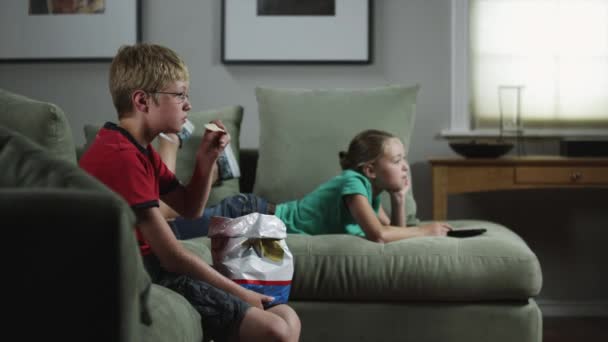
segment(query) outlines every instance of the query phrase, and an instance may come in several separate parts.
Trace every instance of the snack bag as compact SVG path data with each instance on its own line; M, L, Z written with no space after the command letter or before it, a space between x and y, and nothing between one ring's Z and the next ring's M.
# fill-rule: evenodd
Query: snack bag
M218 165L219 179L222 180L227 180L235 178L239 178L241 175L240 168L230 144L228 144L219 156L217 161ZM206 129L213 131L220 131L225 132L224 130L213 123L209 123L205 125Z
M283 222L275 216L256 213L252 213L241 217L233 219L222 217L212 217L208 235L211 239L213 263L218 271L242 286L253 291L274 297L273 301L264 305L268 307L288 302L293 274L293 257L285 241L286 235L286 228Z
M240 178L241 174L240 172L240 168L230 144L228 144L222 152L218 158L218 166L219 178L222 180L226 180L236 178Z

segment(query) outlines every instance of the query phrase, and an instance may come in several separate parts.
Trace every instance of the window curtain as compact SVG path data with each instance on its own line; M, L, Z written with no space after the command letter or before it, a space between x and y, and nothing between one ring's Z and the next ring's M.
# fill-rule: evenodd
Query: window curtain
M511 115L519 107L523 128L608 128L608 0L470 0L470 39L470 106L474 128L497 128L500 123L500 111L505 116ZM515 93L520 88L519 104Z

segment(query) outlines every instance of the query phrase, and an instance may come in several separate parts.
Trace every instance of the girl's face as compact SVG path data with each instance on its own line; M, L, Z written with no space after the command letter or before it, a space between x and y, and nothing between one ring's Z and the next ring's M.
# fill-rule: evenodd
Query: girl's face
M408 173L409 166L405 158L405 153L404 146L398 138L390 138L386 143L383 155L374 162L373 167L373 174L375 177L373 183L379 191L385 190L391 192L402 190L409 182Z

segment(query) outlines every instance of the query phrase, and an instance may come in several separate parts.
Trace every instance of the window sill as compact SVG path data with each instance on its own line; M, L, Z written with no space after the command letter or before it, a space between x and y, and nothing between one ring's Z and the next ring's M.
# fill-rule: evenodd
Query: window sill
M520 138L533 139L561 139L604 140L608 140L608 129L585 129L573 130L575 129L562 130L554 129L556 130L525 129L519 136ZM461 130L445 129L438 134L438 138L449 140L476 139L491 139L501 137L499 130L494 129ZM502 138L518 138L518 135L514 133L503 133Z

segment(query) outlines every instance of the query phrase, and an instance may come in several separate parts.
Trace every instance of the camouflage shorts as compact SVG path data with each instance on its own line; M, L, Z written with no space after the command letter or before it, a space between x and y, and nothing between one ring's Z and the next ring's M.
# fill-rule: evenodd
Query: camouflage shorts
M193 279L187 276L167 276L158 283L184 296L200 315L205 339L207 341L212 339L215 342L227 341L232 336L238 333L240 325L244 316L250 305L236 296L214 287L204 282Z

